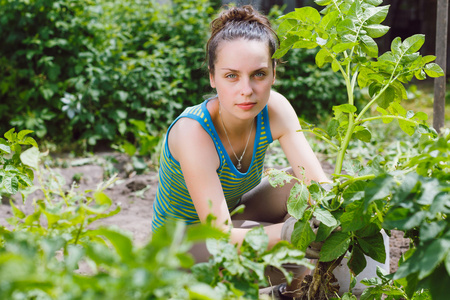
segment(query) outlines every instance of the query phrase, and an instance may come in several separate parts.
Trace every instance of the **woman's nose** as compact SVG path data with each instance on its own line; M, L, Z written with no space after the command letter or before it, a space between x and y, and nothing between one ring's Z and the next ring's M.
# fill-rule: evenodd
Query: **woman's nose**
M249 96L251 95L253 91L250 80L247 79L242 81L241 91L241 95L244 96Z

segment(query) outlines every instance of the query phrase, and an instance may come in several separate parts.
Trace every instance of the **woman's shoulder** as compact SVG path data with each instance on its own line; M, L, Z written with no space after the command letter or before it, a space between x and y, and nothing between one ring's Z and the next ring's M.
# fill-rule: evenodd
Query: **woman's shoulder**
M268 105L269 117L273 118L274 117L280 117L282 118L286 116L286 114L292 115L294 113L295 115L295 112L292 106L288 100L288 99L278 92L271 90L271 93L269 98Z
M298 118L296 113L288 99L281 94L273 90L272 90L269 98L268 107L269 118L273 139L277 139L285 133L292 130L293 128L297 129L298 125Z
M194 153L201 153L205 154L209 152L215 153L215 147L210 135L209 135L198 121L193 119L184 117L179 119L173 126L168 137L168 142L170 151L175 159L178 160L183 156L191 156L196 154Z

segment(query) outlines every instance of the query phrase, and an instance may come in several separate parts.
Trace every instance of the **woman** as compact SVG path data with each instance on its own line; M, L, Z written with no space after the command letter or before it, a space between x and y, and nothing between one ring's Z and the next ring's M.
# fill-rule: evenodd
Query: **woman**
M231 241L240 245L249 229L245 220L263 224L269 239L269 247L280 241L283 224L288 218L286 203L289 195L290 187L274 188L262 176L265 151L272 140L278 140L291 166L294 175L305 181L329 182L303 134L297 131L301 129L296 113L286 98L271 89L276 77L276 62L272 57L278 45L278 39L267 18L257 12L250 6L228 8L211 23L211 36L207 44L208 66L211 87L217 90L217 95L196 106L187 108L169 128L163 148L159 173L160 181L154 207L152 230L157 230L170 218L184 220L188 225L205 221L209 214L214 214L216 225L227 231L231 223ZM229 212L241 203L245 205L244 213L231 217ZM207 254L197 252L193 254L198 261L207 260Z

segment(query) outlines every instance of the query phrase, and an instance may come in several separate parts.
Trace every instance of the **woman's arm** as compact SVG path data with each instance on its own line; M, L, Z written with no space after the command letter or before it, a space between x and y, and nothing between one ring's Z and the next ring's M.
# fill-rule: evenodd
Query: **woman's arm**
M199 123L191 119L186 118L182 118L173 126L170 132L168 141L170 150L175 159L180 163L188 190L201 222L205 222L209 214L213 214L216 218L215 225L221 228L225 231L229 231L231 224L231 219L221 184L216 171L220 165L220 161L213 142L207 132L206 133ZM275 245L280 239L282 224L273 224L275 225L265 226L265 230L269 237L269 247ZM245 234L251 229L231 228L231 241L239 245L244 241Z
M294 109L287 99L279 93L272 91L269 101L269 117L273 140L278 139L283 150L296 176L305 181L308 185L311 180L319 182L330 182L323 170L319 161L310 146L302 132L298 132L301 128L298 118Z

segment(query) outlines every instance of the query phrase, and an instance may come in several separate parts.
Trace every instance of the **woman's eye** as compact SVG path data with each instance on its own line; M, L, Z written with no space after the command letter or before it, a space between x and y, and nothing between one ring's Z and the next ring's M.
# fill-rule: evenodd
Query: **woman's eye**
M259 72L255 74L255 77L264 77L265 75L265 73L263 72Z
M235 79L236 78L236 74L229 74L225 76L227 77L225 78Z

